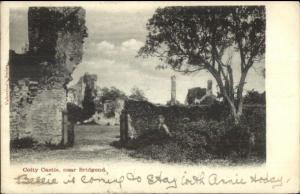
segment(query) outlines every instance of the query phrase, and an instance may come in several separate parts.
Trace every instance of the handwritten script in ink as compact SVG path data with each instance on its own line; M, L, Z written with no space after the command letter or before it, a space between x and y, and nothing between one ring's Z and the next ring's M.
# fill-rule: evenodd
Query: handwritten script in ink
M186 171L178 176L174 177L168 175L162 171L155 173L149 173L141 175L133 172L129 172L116 176L111 174L104 168L92 171L87 171L78 169L66 170L52 169L52 171L32 168L32 169L23 170L23 173L14 178L16 184L35 185L54 185L61 184L66 185L79 184L92 185L99 184L116 186L121 189L128 183L141 184L145 184L151 186L157 185L168 190L172 189L176 189L180 187L193 187L206 186L210 187L226 185L234 186L239 185L262 184L270 187L273 189L284 186L290 182L290 179L280 176L273 176L268 173L262 174L257 174L255 173L249 176L242 176L237 173L230 176L223 176L216 173L206 173L204 170L197 173L187 173ZM82 172L75 174L69 173L67 177L62 177L60 174L61 170L63 172ZM44 173L37 174L39 171Z

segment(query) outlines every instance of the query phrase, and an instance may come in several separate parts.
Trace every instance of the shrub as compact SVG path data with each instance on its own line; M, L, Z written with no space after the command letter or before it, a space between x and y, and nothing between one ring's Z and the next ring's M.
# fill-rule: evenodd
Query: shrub
M261 93L258 93L260 92L253 90L249 90L251 91L248 91L244 98L244 103L247 104L266 104L266 94L265 92Z
M252 106L244 106L244 114L239 125L235 125L232 119L228 118L229 112L226 104L216 102L210 106L156 106L148 102L132 101L128 100L125 105L125 109L132 119L132 123L138 134L138 138L130 141L124 146L134 150L133 156L156 159L162 161L170 161L174 162L187 161L192 162L209 159L226 159L232 161L255 156L261 159L265 160L266 143L266 111L264 105ZM173 136L169 138L164 134L157 131L158 124L157 117L160 114L164 115L167 124Z
M84 117L83 109L75 104L71 103L67 103L67 107L68 117L69 121L73 123L79 122L83 122L81 121L85 120L85 115Z
M244 111L244 115L241 122L244 127L248 127L249 132L254 135L255 140L255 144L252 151L260 157L265 158L266 156L266 111L265 107L260 107L262 108L246 108Z
M23 137L25 138L15 139L10 141L10 148L13 149L28 148L33 148L36 144L38 142L34 141L31 137Z
M250 120L244 119L238 127L228 120L220 121L209 120L207 121L203 120L191 122L185 122L175 123L169 127L173 136L170 138L155 130L150 130L139 137L137 139L131 140L124 146L136 151L131 156L158 160L162 162L197 162L202 160L223 158L232 161L239 161L239 157L240 159L249 157L249 154L253 153L265 160L265 140L263 135L265 130L265 124L263 119L259 120L262 122L257 122L250 125L249 122L254 122L253 117L257 115L254 113L251 115L247 115ZM259 138L258 145L252 145L250 141L252 133L258 140Z

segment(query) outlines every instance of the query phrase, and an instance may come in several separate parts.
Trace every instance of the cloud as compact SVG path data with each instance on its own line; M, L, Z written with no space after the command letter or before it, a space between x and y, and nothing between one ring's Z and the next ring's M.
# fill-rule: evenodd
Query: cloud
M155 9L152 9L148 11L136 11L131 10L128 12L111 12L111 9L107 10L103 9L100 12L98 8L94 10L88 10L86 13L86 23L88 28L89 38L90 39L95 42L100 42L106 40L115 44L119 45L126 40L133 39L140 40L144 41L147 34L146 24L148 20L154 13Z
M98 59L100 55L100 58L107 56L112 56L116 54L117 50L115 45L105 40L98 43L93 41L87 41L85 47L86 49L85 54L87 54L87 59L90 60L91 58L95 58L96 56Z
M142 47L144 43L142 41L132 38L120 42L120 44L115 44L108 40L104 40L97 43L93 41L89 40L85 43L86 48L84 54L82 63L78 67L75 71L73 75L74 81L79 79L80 75L85 73L85 71L89 71L92 73L97 73L101 77L99 81L106 79L113 79L110 77L118 77L115 79L124 78L131 80L133 77L135 81L139 80L143 82L140 77L142 74L142 77L150 79L164 79L168 80L170 76L175 73L170 69L164 70L157 70L156 66L162 62L155 58L142 58L136 57L138 50Z
M121 45L121 50L123 51L127 51L129 50L138 52L137 51L143 46L143 42L139 41L135 39L129 39L131 40L124 41Z
M136 59L135 55L136 56L139 49L143 46L143 42L135 39L129 39L124 41L119 44L116 44L106 40L101 41L97 43L97 42L89 40L85 42L85 48L84 57L88 60L97 60L102 58L117 59L123 59L121 60L132 63L131 62Z
M94 10L87 9L86 16L86 21L89 37L85 39L83 59L72 74L74 79L70 85L75 84L82 75L86 72L92 73L98 75L98 83L100 87L106 87L114 86L128 93L129 93L132 87L136 86L144 90L147 97L150 101L164 103L170 98L170 76L175 74L177 78L177 98L182 102L184 101L188 88L195 87L206 87L206 83L207 79L213 79L210 74L204 71L194 75L184 76L169 69L165 70L156 70L155 67L162 62L155 58L136 58L137 51L142 47L148 33L146 28L146 24L149 18L153 15L155 8L144 10L136 9L121 13L119 10L111 12L111 9L102 9L100 12L98 8ZM11 10L10 15L10 48L19 49L28 41L27 28L27 10L21 10ZM264 79L258 76L254 70L250 69L246 82L245 90L255 88L261 91L264 90ZM213 82L214 88L216 85L215 80ZM235 63L235 57L232 62ZM264 67L264 61L261 66Z
M142 58L136 57L138 50L143 46L143 42L135 38L129 38L118 43L108 40L94 41L94 39L89 39L85 44L85 52L82 63L78 67L73 74L73 83L76 83L80 76L81 76L86 72L97 74L98 78L97 84L101 87L108 87L115 86L129 95L132 87L136 86L143 90L150 101L157 103L164 103L170 99L170 77L175 74L177 78L177 97L179 101L184 102L188 89L194 87L206 87L208 79L213 79L214 94L217 90L216 83L211 75L207 72L203 71L187 76L175 72L170 69L162 70L157 70L155 67L162 62L155 58ZM249 83L245 87L246 90L253 87L259 88L265 80L259 80L257 84L256 84L257 76L251 76L255 78L251 80L248 77ZM237 59L233 58L233 62L235 63ZM255 84L257 85L252 84L250 86L250 82Z
M100 59L96 61L95 60L89 61L85 61L84 67L89 70L93 69L95 70L99 70L103 67L105 67L109 66L109 67L113 66L116 61L115 60L107 59Z
M113 50L115 47L115 45L106 41L103 41L97 44L98 51L99 50L103 51L104 50Z

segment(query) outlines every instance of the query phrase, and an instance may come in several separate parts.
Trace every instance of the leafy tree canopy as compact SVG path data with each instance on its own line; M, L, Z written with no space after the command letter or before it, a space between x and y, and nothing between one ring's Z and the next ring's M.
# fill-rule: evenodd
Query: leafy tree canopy
M149 32L145 46L140 49L139 54L145 56L149 55L158 57L169 65L175 70L187 73L198 71L202 69L213 68L217 69L218 63L223 64L222 57L226 49L232 46L241 53L242 62L241 67L243 71L250 67L255 59L259 59L265 52L265 16L264 7L260 6L218 7L208 7L169 7L157 9L155 13L148 23L147 28Z
M141 101L147 101L147 98L145 96L144 91L140 89L137 87L133 87L131 90L131 96L130 94L129 98Z
M113 101L119 98L121 99L125 99L127 98L126 94L122 91L115 87L107 88L109 87L105 87L100 89L100 92L102 96L102 103L103 103L107 100L111 100Z
M176 7L158 8L147 24L148 33L145 44L139 51L139 56L151 56L158 57L163 63L159 68L171 67L173 70L187 74L204 70L208 71L215 79L220 89L221 94L230 106L232 115L237 124L242 113L243 101L243 91L246 78L248 71L256 61L260 61L264 57L265 51L265 10L264 6L202 6L186 7L178 6ZM240 78L234 83L233 70L231 60L232 57L224 57L228 51L234 49L240 56Z

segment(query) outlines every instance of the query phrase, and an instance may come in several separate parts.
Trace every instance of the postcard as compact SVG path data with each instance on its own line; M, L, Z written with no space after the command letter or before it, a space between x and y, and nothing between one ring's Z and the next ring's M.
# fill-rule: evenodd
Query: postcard
M1 193L284 193L299 193L299 109L300 68L299 45L299 3L292 2L161 2L1 2Z

